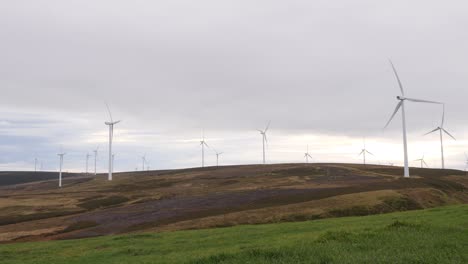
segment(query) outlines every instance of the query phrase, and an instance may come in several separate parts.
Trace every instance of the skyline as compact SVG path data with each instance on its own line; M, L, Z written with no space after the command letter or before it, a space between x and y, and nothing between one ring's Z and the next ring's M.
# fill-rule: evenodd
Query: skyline
M400 0L385 3L363 0L353 3L343 0L331 2L277 1L175 1L165 2L89 1L65 2L49 0L5 2L0 10L0 34L4 36L0 53L0 170L32 168L36 156L46 169L57 170L55 155L62 144L67 154L64 161L65 170L84 170L86 153L101 145L97 171L105 171L107 130L103 123L107 118L104 101L109 103L114 115L126 121L115 128L116 172L142 166L138 156L147 152L152 169L194 167L200 164L198 141L201 129L205 129L207 143L224 152L220 165L230 164L261 163L261 146L256 129L262 129L267 120L273 120L269 136L268 163L302 161L304 145L309 144L314 161L360 163L358 155L363 136L378 159L402 165L401 126L399 117L382 133L382 127L393 109L398 87L387 59L394 61L408 97L418 97L445 102L447 109L446 127L458 141L444 141L446 168L464 168L463 153L468 150L468 118L465 107L468 96L467 51L468 42L466 4L462 2L416 1L409 2ZM440 124L441 112L437 107L407 104L409 163L425 153L429 167L439 167L440 149L436 135L421 136ZM215 165L215 155L209 149L206 154L207 165Z

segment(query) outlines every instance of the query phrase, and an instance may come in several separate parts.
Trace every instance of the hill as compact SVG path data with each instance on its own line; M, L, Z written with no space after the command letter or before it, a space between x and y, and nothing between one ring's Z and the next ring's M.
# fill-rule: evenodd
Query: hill
M413 168L411 179L402 179L402 168L397 167L347 164L276 164L272 165L255 165L200 168L178 170L116 173L112 182L106 181L106 175L69 177L65 179L63 188L58 188L56 179L0 187L0 241L5 242L68 239L148 231L154 232L232 226L243 224L255 224L310 220L334 217L358 216L435 207L445 205L468 203L468 179L463 171Z
M241 226L201 230L112 236L78 240L19 243L0 246L0 262L13 264L44 263L50 264L57 263L176 263L196 264L225 263L411 263L468 263L468 205L455 206L361 217L350 217L291 223Z

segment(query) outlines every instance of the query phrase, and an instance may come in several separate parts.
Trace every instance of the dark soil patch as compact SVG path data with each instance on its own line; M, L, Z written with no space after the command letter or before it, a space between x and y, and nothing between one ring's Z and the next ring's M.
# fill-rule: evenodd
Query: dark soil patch
M129 199L123 196L109 196L111 197L102 198L98 199L88 200L77 205L80 207L84 208L88 210L91 210L99 208L112 206L121 204L126 202L130 200Z

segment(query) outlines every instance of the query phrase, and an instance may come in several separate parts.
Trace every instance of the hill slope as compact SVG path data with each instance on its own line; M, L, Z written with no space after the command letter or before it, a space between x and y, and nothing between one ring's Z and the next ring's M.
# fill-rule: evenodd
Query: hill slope
M412 169L412 179L401 179L402 168L385 166L367 166L348 164L277 164L264 166L259 165L200 168L180 170L118 173L112 182L107 181L105 175L94 177L69 177L64 182L64 188L58 189L56 180L35 182L0 187L0 241L28 241L78 238L134 232L194 229L247 224L272 223L357 215L365 215L424 208L468 202L468 180L464 172L452 170Z
M371 216L328 219L304 222L232 227L202 230L116 236L110 236L79 240L19 243L0 246L0 262L13 264L46 263L192 263L333 263L468 263L468 205L455 206Z

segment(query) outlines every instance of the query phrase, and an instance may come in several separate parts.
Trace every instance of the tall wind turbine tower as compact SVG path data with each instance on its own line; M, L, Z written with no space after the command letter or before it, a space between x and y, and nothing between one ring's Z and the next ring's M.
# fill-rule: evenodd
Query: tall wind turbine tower
M443 113L442 118L441 125L433 130L425 134L426 135L430 134L434 132L439 131L441 148L441 161L442 169L445 169L444 149L443 144L443 134L445 133L449 136L454 140L457 140L444 128L445 114L445 105L443 105Z
M145 164L147 160L146 159L146 153L141 157L142 159L142 171L146 170L145 169Z
M115 157L115 153L113 153L112 156L112 172L114 172L114 165Z
M204 167L205 162L204 153L205 151L204 146L209 147L205 140L204 134L204 130L202 130L202 140L200 142L201 147L202 151L202 167Z
M98 154L99 146L94 150L93 149L94 155L94 175L97 175L97 158Z
M439 102L422 100L418 99L409 98L405 97L404 90L402 84L395 68L391 60L390 63L398 83L400 89L401 95L396 97L399 102L398 103L391 117L387 123L384 128L388 126L401 107L402 119L403 138L404 152L404 177L406 178L410 177L408 160L407 139L406 123L405 106L405 101L424 103L442 104Z
M219 167L219 156L223 154L223 152L219 152L215 151L216 155L216 166Z
M371 154L369 155L376 156L370 152L366 149L366 144L364 139L363 147L364 146L359 155L360 157L362 154L363 158L363 164L366 165L366 154Z
M36 158L38 157L34 158L34 172L37 172L37 165L38 159Z
M105 122L105 124L109 126L109 159L108 180L111 181L112 179L112 171L113 167L112 156L112 147L113 133L114 125L122 121L120 120L114 122L112 116L111 112L107 104L106 105L110 118L110 122Z
M66 156L66 153L60 153L56 155L60 156L59 157L59 186L61 189L62 185L62 173L63 159L65 154Z
M265 148L268 143L267 136L267 132L269 128L271 121L269 121L266 127L263 131L259 129L256 130L259 131L262 136L263 158L263 164L266 164L266 159Z
M304 158L306 159L306 163L309 163L309 158L312 159L312 157L309 153L309 145L307 145L307 150L305 154L304 152Z
M86 155L86 170L85 174L88 175L88 171L89 165L88 167L89 163L89 159L91 156L88 152Z

